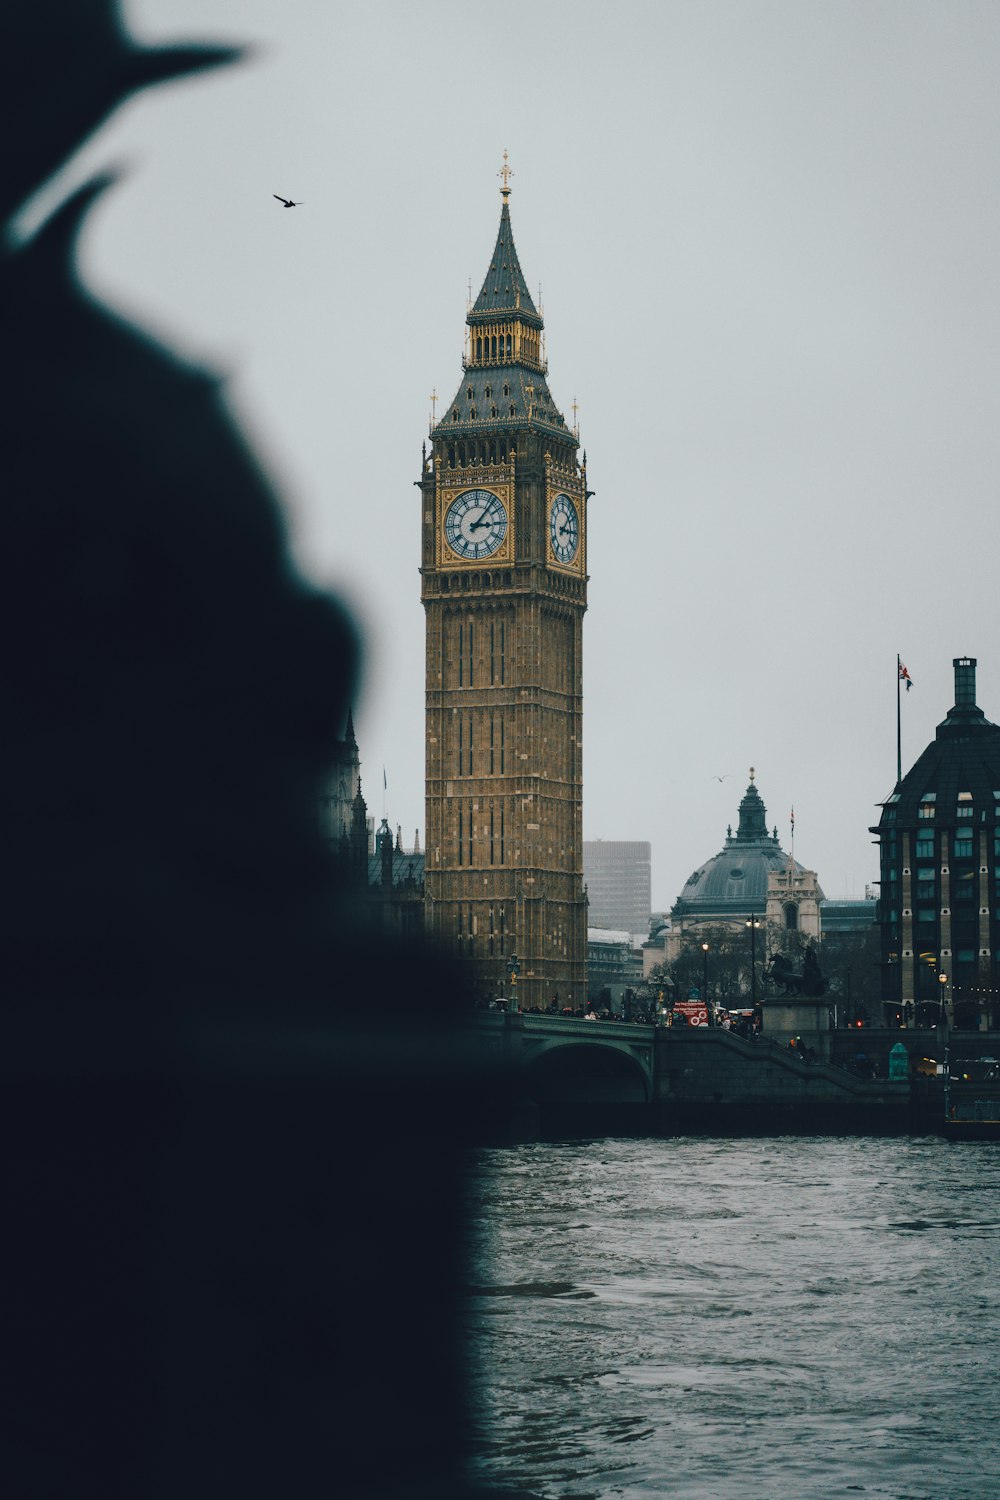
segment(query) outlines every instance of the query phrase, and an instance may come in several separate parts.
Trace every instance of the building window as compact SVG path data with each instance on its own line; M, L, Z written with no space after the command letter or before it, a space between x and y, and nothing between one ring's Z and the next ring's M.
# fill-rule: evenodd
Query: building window
M798 929L798 909L796 904L790 902L784 907L785 929L789 931L794 931Z
M922 820L929 820L935 818L935 805L931 802L922 802L919 807L918 812L918 818Z
M923 859L933 860L935 852L934 830L917 830L915 853L918 860Z
M955 830L953 855L955 859L971 858L973 850L973 832L971 828L962 828Z

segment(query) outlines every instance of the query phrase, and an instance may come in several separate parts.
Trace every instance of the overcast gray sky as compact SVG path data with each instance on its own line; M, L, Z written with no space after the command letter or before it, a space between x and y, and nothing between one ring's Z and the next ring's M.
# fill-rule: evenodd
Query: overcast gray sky
M423 621L418 580L420 448L434 387L446 403L458 388L468 281L481 285L498 228L501 151L510 151L514 237L529 286L542 285L552 392L569 421L575 397L594 495L589 512L590 607L585 624L585 836L652 841L654 908L669 907L692 869L720 848L752 766L785 848L794 804L797 858L817 871L827 894L861 894L878 869L868 827L895 779L896 651L916 683L903 706L904 771L952 704L952 656L979 656L979 704L1000 719L997 637L1000 290L1000 7L991 3L773 0L475 4L475 0L129 0L124 14L143 42L206 39L259 43L252 62L150 92L128 105L75 160L56 192L109 162L129 167L87 225L82 264L90 285L183 351L227 372L233 402L284 497L302 570L348 597L367 637L366 673L356 716L370 810L381 816L384 764L389 822L423 830ZM285 212L273 192L304 201Z

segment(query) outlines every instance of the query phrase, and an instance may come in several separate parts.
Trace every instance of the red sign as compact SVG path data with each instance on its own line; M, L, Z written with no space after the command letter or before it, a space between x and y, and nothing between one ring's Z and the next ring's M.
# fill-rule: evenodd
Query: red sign
M684 1016L689 1026L709 1026L707 1006L703 1001L680 1001L674 1003L672 1008L674 1012Z

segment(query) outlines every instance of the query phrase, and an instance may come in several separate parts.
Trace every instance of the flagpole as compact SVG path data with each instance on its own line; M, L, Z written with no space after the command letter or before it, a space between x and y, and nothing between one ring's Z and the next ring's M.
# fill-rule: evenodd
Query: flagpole
M900 695L900 686L902 674L901 669L901 659L897 653L897 775L897 788L900 784L902 779L901 764L901 718Z

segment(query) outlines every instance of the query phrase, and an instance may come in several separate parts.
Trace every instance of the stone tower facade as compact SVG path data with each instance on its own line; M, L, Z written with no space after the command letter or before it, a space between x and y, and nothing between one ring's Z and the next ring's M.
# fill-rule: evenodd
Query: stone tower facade
M472 986L481 996L515 995L522 1006L583 1005L586 992L586 906L582 858L582 628L586 602L586 463L578 460L578 441L549 394L542 319L522 274L512 236L506 156L499 233L482 289L468 313L463 376L453 400L433 427L421 474L422 594L426 620L426 929L467 963Z

